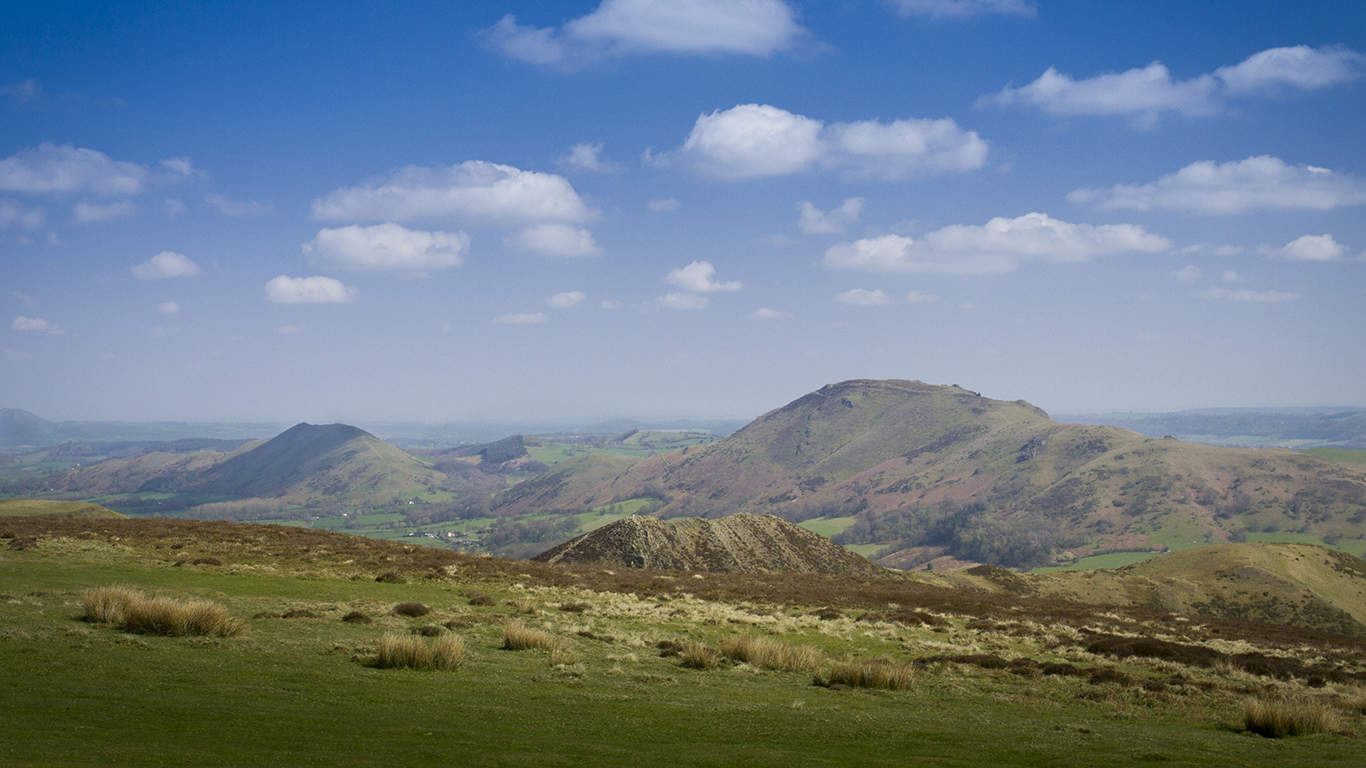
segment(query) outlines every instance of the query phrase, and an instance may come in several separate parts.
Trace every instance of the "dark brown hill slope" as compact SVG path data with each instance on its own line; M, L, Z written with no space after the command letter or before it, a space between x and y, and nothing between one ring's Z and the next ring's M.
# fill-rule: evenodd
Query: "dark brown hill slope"
M1120 428L1057 423L1028 402L993 400L956 386L935 386L913 381L854 380L827 386L764 415L730 437L707 446L645 458L606 484L538 500L540 507L566 509L643 497L663 499L660 516L716 517L736 512L770 513L790 520L857 515L856 523L835 539L844 543L884 545L880 563L910 568L947 553L968 560L1018 566L1039 564L1062 552L1080 555L1123 549L1174 548L1221 542L1246 531L1284 531L1353 538L1366 534L1366 470L1289 451L1223 448L1150 438Z
M818 535L779 518L767 515L737 514L713 520L687 518L669 521L635 515L608 525L552 548L533 559L552 564L589 564L609 566L725 573L807 573L865 575L884 570Z

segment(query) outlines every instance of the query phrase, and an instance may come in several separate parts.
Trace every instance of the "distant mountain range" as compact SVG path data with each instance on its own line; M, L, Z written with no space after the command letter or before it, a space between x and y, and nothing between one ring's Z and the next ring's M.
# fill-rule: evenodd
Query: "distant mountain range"
M1207 444L1249 447L1284 447L1289 448L1338 447L1366 449L1366 410L1358 408L1298 408L1294 409L1204 409L1162 413L1142 413L1120 412L1056 416L1062 422L1112 425L1155 437L1170 435L1182 440Z

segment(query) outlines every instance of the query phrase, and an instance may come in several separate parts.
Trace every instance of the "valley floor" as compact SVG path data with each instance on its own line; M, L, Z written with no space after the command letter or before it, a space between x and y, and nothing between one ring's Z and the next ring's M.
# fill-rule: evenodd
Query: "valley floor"
M802 603L736 595L737 583L709 575L631 574L638 588L613 586L624 574L553 571L544 566L450 555L379 543L319 554L321 539L233 544L230 537L196 537L188 524L139 539L135 520L90 527L11 521L0 534L0 762L6 765L540 765L1138 765L1360 765L1366 697L1354 682L1266 678L1227 664L1214 669L1137 656L1120 659L1086 650L1088 636L1177 632L1108 611L1069 620L965 600L966 612L905 604L871 610L856 599ZM245 634L213 639L144 636L81 620L83 590L116 583L171 597L213 599L246 622ZM815 668L787 672L727 661L708 669L686 669L672 649L692 642L714 650L736 637L766 637L815 649L825 659ZM381 670L371 664L381 635L420 628L463 638L469 652L454 671ZM1194 626L1186 639L1233 654L1256 651L1334 663L1350 677L1360 674L1361 648L1352 641L1289 632L1283 642L1203 635ZM1242 707L1247 698L1310 700L1334 712L1332 732L1291 739L1266 739L1242 731ZM910 689L894 691L812 685L845 656L915 663ZM505 627L513 619L552 634L555 650L502 650ZM396 603L421 601L432 613L412 619L394 614ZM1075 673L1041 674L1043 663L1072 665ZM990 669L990 658L1034 662ZM353 611L367 615L373 623L342 622Z

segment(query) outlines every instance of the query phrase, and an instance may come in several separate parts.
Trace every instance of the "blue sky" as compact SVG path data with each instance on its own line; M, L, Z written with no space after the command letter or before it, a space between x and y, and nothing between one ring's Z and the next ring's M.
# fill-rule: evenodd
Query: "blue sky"
M829 382L858 377L922 378L1061 411L1366 403L1366 6L1347 3L1058 2L1049 0L593 1L584 2L331 4L11 3L0 31L0 403L57 419L449 420L626 417L750 417Z

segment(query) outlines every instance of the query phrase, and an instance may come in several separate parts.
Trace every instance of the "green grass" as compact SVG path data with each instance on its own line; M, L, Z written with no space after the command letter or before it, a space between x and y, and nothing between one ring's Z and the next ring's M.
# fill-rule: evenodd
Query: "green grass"
M1366 465L1366 450L1328 447L1311 448L1303 452L1326 460L1338 462L1362 465Z
M1327 547L1352 554L1358 557L1366 557L1366 539L1340 539L1334 544L1327 543L1322 537L1311 534L1276 532L1247 533L1247 541L1263 542L1300 543L1314 544Z
M651 651L655 638L691 634L711 646L737 631L731 627L669 619L586 619L543 606L534 623L596 621L595 630L639 642L586 640L566 631L567 657L502 651L501 601L523 592L504 582L380 583L266 573L177 569L117 548L88 546L58 557L53 551L0 552L0 711L6 712L0 762L14 766L215 766L638 765L642 766L1051 765L1349 765L1359 764L1361 741L1327 734L1297 739L1292 749L1236 732L1240 709L1118 692L1081 699L1075 680L1022 680L1006 673L970 674L934 669L917 673L909 691L834 690L813 686L807 672L760 672L747 667L689 670ZM112 583L214 600L241 617L306 605L318 611L318 618L252 618L243 637L204 639L135 636L77 620L82 589ZM414 625L384 609L406 599L429 603L437 615L470 618L457 632L467 650L457 670L378 669L371 665L381 638ZM873 640L858 634L843 650L905 659L897 640ZM498 595L498 606L471 608L464 594L473 587ZM343 623L339 616L359 605L378 618L372 626Z
M867 558L872 558L874 554L886 548L886 544L878 543L862 544L844 545L845 548Z
M829 518L814 518L798 523L801 527L828 538L842 532L855 523L856 517L852 516Z
M1047 573L1051 572L1108 569L1118 568L1148 560L1158 556L1163 553L1154 551L1126 551L1108 553L1081 558L1063 565L1034 568L1030 573Z

